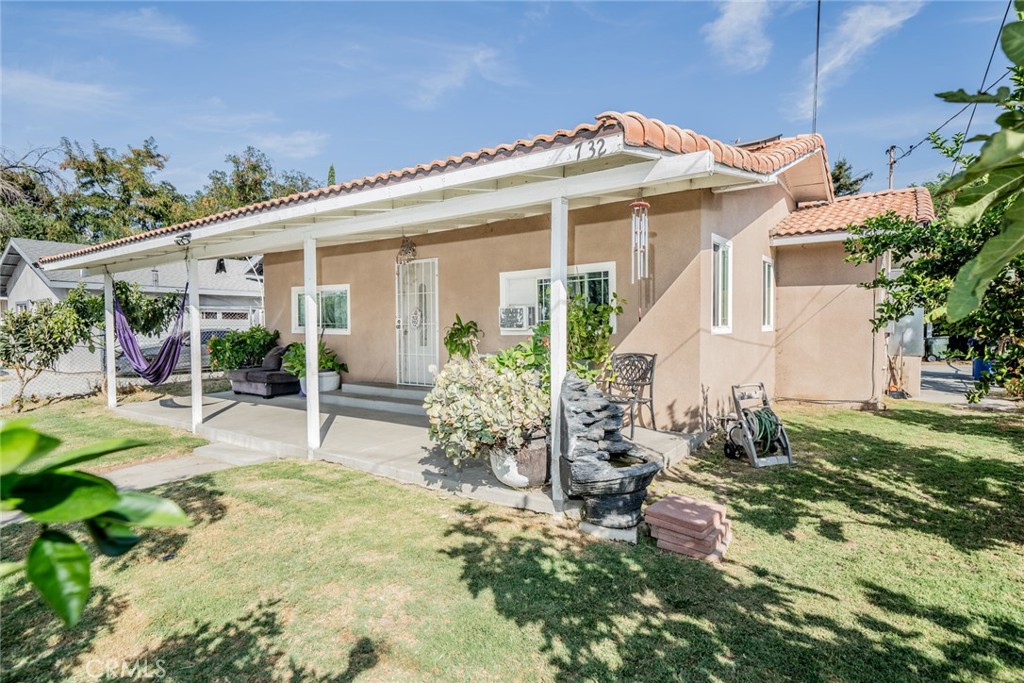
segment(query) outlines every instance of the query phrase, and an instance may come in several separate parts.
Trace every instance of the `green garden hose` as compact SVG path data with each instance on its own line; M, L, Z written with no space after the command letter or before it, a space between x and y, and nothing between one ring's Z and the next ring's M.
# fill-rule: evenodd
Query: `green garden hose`
M752 434L756 449L759 457L767 453L773 444L779 439L782 428L781 421L770 408L765 407L757 410L744 409L743 412Z

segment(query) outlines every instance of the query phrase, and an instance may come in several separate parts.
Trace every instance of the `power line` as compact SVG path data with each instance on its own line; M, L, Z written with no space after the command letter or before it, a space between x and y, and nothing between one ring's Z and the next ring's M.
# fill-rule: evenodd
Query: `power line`
M968 103L918 142L911 146L900 156L895 159L896 163L909 155L921 145L929 140L931 134L940 131L973 106L972 103ZM1009 76L1010 72L1008 71L981 92L985 94Z
M1006 9L999 28L997 32L983 77L979 88L983 89L986 81L997 49L1000 41L1001 34L1006 22L1011 5L1013 0L1008 0ZM953 160L951 175L955 174L959 156L967 139L972 122L977 109L977 103L974 103L964 134Z

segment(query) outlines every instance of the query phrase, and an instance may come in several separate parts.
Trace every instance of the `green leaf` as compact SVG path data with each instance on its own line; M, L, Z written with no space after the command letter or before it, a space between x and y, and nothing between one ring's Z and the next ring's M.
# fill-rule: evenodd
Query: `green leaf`
M15 473L10 473L0 477L0 509L5 511L17 508L21 502L21 498L14 496L12 492L13 488L23 479L22 475Z
M1021 160L1021 155L1024 151L1024 132L1005 129L994 133L990 140L982 147L979 157L965 169L945 182L940 189L940 193L945 193L962 188L1003 165L1010 163L1015 164Z
M71 471L40 472L26 476L12 488L12 495L24 499L18 508L37 521L52 523L79 521L105 512L118 504L120 496L113 484L105 479L81 472Z
M127 491L119 493L120 499L118 504L102 515L102 519L147 528L166 527L187 525L191 522L188 517L180 507L172 501L155 495L136 491Z
M0 475L5 475L47 454L60 444L60 440L43 434L31 428L23 421L4 423L0 430Z
M25 561L18 561L16 562L6 561L4 562L0 562L0 579L5 578L24 569L25 565Z
M949 103L965 103L998 104L1004 102L1010 97L1010 88L1003 86L998 89L996 93L969 93L962 89L938 93L935 96Z
M1024 66L1024 22L1014 22L1008 24L1003 28L1000 39L1003 50L1007 57L1017 66Z
M146 445L145 442L133 439L113 439L96 444L73 450L63 454L52 464L47 466L43 471L50 471L87 461L92 460L110 453Z
M996 117L995 123L1002 128L1020 128L1024 123L1024 112L1017 109L1011 109ZM991 136L986 135L984 136L977 136L987 138ZM977 139L972 137L972 140Z
M1004 215L1003 231L986 242L977 256L962 267L958 273L948 299L948 312L950 320L955 322L964 318L977 308L990 283L1016 255L1024 251L1024 199L1018 197L1007 209Z
M85 522L86 527L100 551L107 556L116 557L125 553L137 544L141 539L131 528L122 523L102 518L90 519Z
M51 608L58 614L67 626L74 626L80 618L89 594L90 584L90 555L68 535L58 531L48 530L42 533L29 550L26 571L28 578Z
M952 227L965 227L979 221L986 210L994 204L1010 196L1024 185L1024 159L1020 162L1011 166L1006 166L990 173L983 184L968 187L958 194L954 206L948 210L947 221Z

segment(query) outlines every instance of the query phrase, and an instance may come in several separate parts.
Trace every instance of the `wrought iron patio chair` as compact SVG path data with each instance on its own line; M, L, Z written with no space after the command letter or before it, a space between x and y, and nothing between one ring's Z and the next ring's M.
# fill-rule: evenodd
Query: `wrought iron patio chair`
M651 428L656 430L653 400L654 373L657 354L632 353L612 354L612 374L607 383L606 393L612 402L629 406L630 426L630 439L634 437L636 417L641 414L641 409L645 405L649 408L651 416Z

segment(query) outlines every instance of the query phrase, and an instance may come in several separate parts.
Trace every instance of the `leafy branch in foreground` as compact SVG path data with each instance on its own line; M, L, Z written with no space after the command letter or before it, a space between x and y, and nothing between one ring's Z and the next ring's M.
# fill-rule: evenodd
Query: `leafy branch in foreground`
M39 467L39 461L57 448L61 441L32 429L23 420L0 424L0 508L4 511L18 510L43 526L24 560L0 563L0 579L23 571L43 599L67 626L74 626L80 619L90 592L91 555L69 534L48 525L82 523L101 554L114 557L126 553L141 540L135 529L188 525L189 519L176 503L152 494L135 491L120 491L108 480L71 467L110 453L143 445L139 440L115 439L67 452Z
M960 268L948 298L948 317L954 321L963 319L978 307L991 284L1024 249L1024 199L1020 196L1024 185L1024 29L1024 22L1016 21L1006 25L999 36L1002 49L1013 65L1011 72L1016 89L1000 88L995 94L985 93L970 94L962 90L937 94L945 101L955 103L998 104L1006 110L995 120L1000 130L990 135L976 136L967 142L984 141L981 151L961 172L947 180L940 188L940 194L957 193L947 219L949 226L962 228L979 220L988 209L1002 202L1007 202L1000 232L987 240L977 255ZM1024 0L1015 0L1015 7L1019 18L1024 12Z

